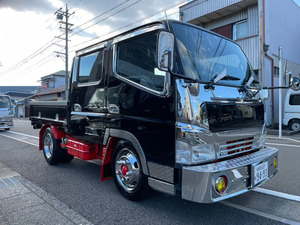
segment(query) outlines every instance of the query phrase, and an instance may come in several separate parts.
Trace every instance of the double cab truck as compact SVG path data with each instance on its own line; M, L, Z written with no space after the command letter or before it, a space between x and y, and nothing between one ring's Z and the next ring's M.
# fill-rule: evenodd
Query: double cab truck
M13 127L13 109L11 100L9 96L5 95L0 95L0 129L11 130L9 129Z
M64 101L50 102L34 101L30 103L30 119L34 129L39 129L39 149L43 151L46 160L50 165L73 160L74 156L84 160L92 160L97 159L101 161L101 181L113 178L117 188L122 195L131 200L138 200L145 197L150 187L155 190L198 203L214 203L247 192L269 181L278 172L278 149L265 146L266 132L264 118L264 103L268 92L261 90L257 77L240 47L229 39L199 27L177 21L164 20L139 27L102 42L77 51L74 59L70 76L68 99Z

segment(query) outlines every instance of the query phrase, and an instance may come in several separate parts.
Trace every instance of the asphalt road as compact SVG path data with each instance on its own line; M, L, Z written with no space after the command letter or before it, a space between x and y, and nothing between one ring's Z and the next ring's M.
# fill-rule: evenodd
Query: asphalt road
M69 163L52 166L48 165L44 159L42 152L38 151L38 130L33 130L28 120L15 120L15 127L10 131L0 131L0 161L45 191L94 224L221 224L282 224L282 222L292 224L300 224L300 191L299 186L300 168L299 163L300 147L296 145L268 144L279 149L279 172L271 181L255 191L215 204L200 204L194 203L153 191L147 199L141 202L132 202L125 199L119 194L112 180L100 182L100 166L95 163L87 162L76 158Z

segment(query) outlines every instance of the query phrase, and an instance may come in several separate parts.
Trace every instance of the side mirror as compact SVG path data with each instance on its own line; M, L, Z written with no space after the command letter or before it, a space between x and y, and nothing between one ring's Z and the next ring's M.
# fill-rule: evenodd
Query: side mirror
M290 88L295 91L299 91L300 89L300 79L295 77L292 77L290 80Z
M269 97L269 90L267 89L263 89L261 90L260 90L259 94L261 99L265 101L267 101Z
M174 41L175 39L173 34L169 32L165 31L160 31L159 35L158 36L157 53L158 65L159 70L166 71L166 72L170 70L172 71L173 64L172 59L173 59L174 47Z

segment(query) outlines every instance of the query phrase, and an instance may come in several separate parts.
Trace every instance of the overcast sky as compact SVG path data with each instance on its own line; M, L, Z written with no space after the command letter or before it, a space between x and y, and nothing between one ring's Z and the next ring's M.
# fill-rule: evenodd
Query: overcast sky
M70 57L69 64L71 64L74 51L127 30L141 24L165 17L164 9L166 9L169 18L178 18L178 5L187 2L186 0L100 0L0 0L0 86L40 85L38 81L41 77L57 71L65 69L65 59L54 52L64 52L65 41L58 39L54 39L55 36L63 35L63 33L59 28L60 24L53 13L62 7L64 10L67 3L71 13L75 12L68 20L75 25L72 27L73 31L70 35L69 50Z
M170 18L178 19L178 5L186 3L191 0L0 0L0 86L40 85L38 81L43 76L48 75L54 72L65 69L65 65L64 58L53 52L64 52L64 41L59 39L54 39L55 36L63 35L59 28L59 24L54 14L61 6L64 10L67 3L71 13L75 12L70 18L70 23L74 24L69 43L70 64L74 55L74 51L127 30L144 23L163 18L165 17L164 8ZM300 5L300 0L293 0L299 5Z

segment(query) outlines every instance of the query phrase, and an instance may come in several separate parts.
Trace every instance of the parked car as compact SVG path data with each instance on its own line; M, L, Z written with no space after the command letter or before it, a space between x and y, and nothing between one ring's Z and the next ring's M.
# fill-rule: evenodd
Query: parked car
M291 130L296 131L300 131L300 95L299 91L289 90L286 95L284 107L284 113L283 124L290 127Z

